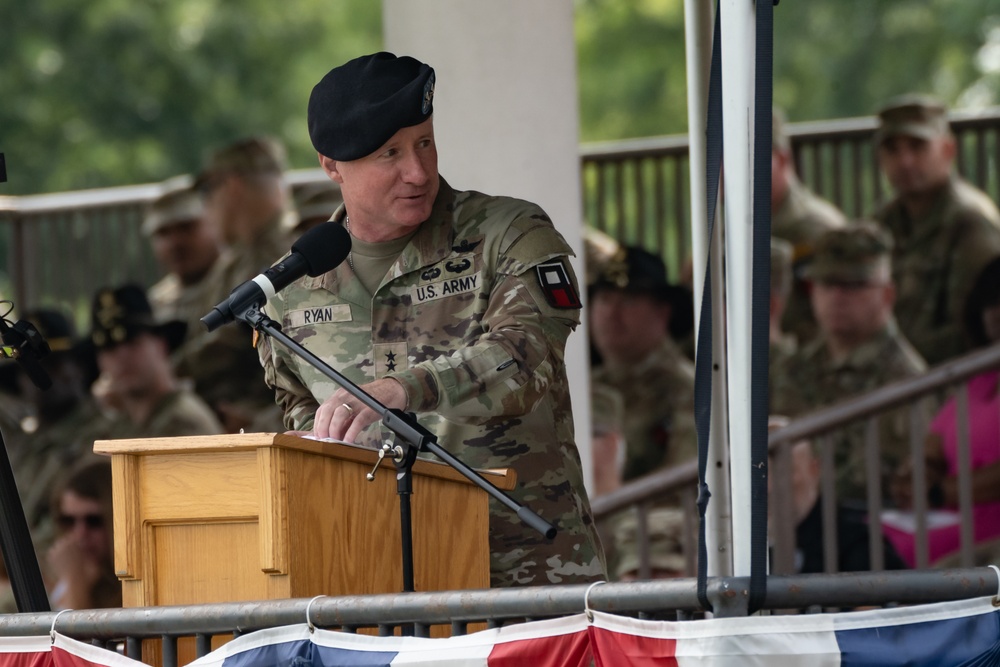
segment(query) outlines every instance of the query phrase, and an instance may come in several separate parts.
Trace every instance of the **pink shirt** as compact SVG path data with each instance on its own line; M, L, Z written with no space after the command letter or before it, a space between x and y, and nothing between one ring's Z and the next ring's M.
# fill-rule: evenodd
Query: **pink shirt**
M969 380L968 389L970 444L970 459L973 470L1000 459L1000 394L997 390L1000 374L999 370L986 372ZM949 475L958 475L957 401L952 397L942 408L932 422L929 430L941 438ZM1000 501L973 505L974 538L977 543L1000 537ZM960 546L960 526L956 524L928 530L929 559L931 563L958 550ZM915 563L914 534L886 526L885 533L906 563L912 567Z

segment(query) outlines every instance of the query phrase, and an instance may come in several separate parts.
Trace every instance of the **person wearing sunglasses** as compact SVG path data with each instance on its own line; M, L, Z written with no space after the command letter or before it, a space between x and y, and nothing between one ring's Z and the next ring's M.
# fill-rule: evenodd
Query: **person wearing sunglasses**
M110 460L88 458L76 465L54 490L51 504L56 538L47 554L48 573L54 582L50 594L50 600L54 609L86 609L120 607L122 603L121 585L114 572L113 559L112 510L112 477Z

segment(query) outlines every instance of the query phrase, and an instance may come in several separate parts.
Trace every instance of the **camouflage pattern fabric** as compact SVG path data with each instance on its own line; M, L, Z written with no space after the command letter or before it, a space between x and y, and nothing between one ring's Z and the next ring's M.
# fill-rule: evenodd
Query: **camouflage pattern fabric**
M187 324L186 342L206 333L199 319L205 315L214 303L206 309L205 305L209 300L206 294L210 291L216 293L216 286L206 278L193 285L182 285L176 275L168 274L147 290L147 296L157 321L181 320Z
M42 424L33 433L26 433L20 429L9 435L5 429L12 467L28 525L32 530L38 549L51 535L40 535L40 527L48 520L50 497L56 480L80 458L92 453L94 441L108 437L111 432L111 422L100 412L92 401L84 400L65 417L52 424Z
M782 319L782 330L795 335L800 342L806 342L815 338L817 334L817 326L811 310L808 283L802 278L802 273L811 258L816 240L826 231L845 226L847 221L844 215L832 204L814 194L792 175L789 181L788 191L785 198L772 214L772 236L788 241L793 247L793 276L792 287Z
M624 400L624 433L626 441L626 456L622 478L627 481L655 471L665 466L678 464L697 457L696 431L694 421L694 367L670 339L666 339L645 360L637 364L619 367L606 363L592 370L592 381L609 385L620 392Z
M841 361L834 361L823 338L814 341L790 356L771 378L771 413L793 417L872 391L891 382L916 376L926 371L926 363L899 332L894 320L888 326ZM836 472L836 491L838 500L865 501L865 422L861 421L831 432ZM905 406L879 416L880 459L882 463L882 490L888 501L888 478L909 455L910 449L909 407ZM923 402L919 406L925 424L929 422L934 407Z
M252 330L246 325L237 321L207 333L199 319L227 297L231 290L260 273L287 253L292 243L283 223L287 213L275 217L260 237L252 245L236 245L226 250L203 281L207 286L190 306L195 316L197 334L189 339L172 357L177 376L192 378L196 393L217 410L223 403L233 406L253 421L246 428L258 431L275 431L281 428L280 411L275 408L273 391L264 383L257 354L252 345Z
M953 177L943 189L929 213L920 220L912 220L898 199L890 203L875 214L875 218L892 233L895 243L893 255L893 276L897 289L895 312L901 330L930 365L934 365L971 351L962 327L962 312L967 295L979 273L990 260L1000 255L1000 213L986 195L958 177Z
M164 396L144 423L136 425L123 414L114 420L109 438L114 439L172 437L195 435L211 435L223 433L221 425L208 405L199 397L187 389L178 389Z
M266 309L288 335L358 384L393 376L406 389L410 409L438 437L440 445L474 468L513 467L519 482L511 495L557 526L560 534L551 542L521 523L513 513L491 500L491 583L493 587L587 582L606 578L606 567L584 487L579 455L574 441L572 416L564 360L565 341L580 320L575 278L565 257L572 252L541 209L525 201L453 190L443 180L431 214L398 257L373 296L366 291L346 262L330 273L298 281L271 300ZM337 388L331 381L282 346L263 339L258 344L268 383L274 387L289 429L310 430L315 410ZM358 443L377 448L392 435L375 422L359 435ZM346 211L341 207L333 220L343 223Z

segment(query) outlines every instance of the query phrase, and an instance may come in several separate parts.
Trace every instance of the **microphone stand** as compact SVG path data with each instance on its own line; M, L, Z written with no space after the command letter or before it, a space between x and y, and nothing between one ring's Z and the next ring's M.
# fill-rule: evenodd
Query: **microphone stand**
M38 613L50 611L49 601L44 585L15 481L5 443L0 432L0 510L3 519L0 523L0 545L15 599L18 611Z
M264 314L256 304L252 304L242 313L233 313L236 318L279 341L353 396L380 415L383 425L395 435L395 445L385 444L379 452L379 464L387 454L391 454L397 470L397 491L400 503L401 539L403 578L403 592L414 592L411 510L412 480L411 470L419 452L426 451L434 454L515 513L521 521L550 539L556 537L556 528L529 508L519 503L437 444L436 436L416 421L415 415L396 409L390 409L282 332L280 326ZM368 476L369 481L374 479L374 469Z

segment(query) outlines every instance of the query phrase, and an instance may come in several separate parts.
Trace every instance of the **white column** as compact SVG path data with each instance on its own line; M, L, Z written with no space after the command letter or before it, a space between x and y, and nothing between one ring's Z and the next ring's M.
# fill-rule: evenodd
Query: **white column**
M751 323L752 253L753 136L754 118L755 4L744 0L721 0L721 54L724 142L724 163L727 335L729 374L729 395L733 570L734 576L749 576L751 568L751 545L750 430L751 358L750 353Z
M721 217L716 209L717 228L713 239L708 239L706 164L707 107L713 36L713 4L702 0L685 0L685 32L690 180L694 306L696 317L700 315L703 281L707 271L711 271L712 289L712 406L706 481L712 493L706 515L707 572L709 576L732 576L730 487L726 349L725 342L725 300ZM706 266L710 246L713 254L711 266ZM696 319L696 341L700 322Z
M522 198L541 204L578 255L573 266L582 280L582 214L579 159L578 101L572 0L383 0L383 20L386 50L413 56L432 65L436 70L435 129L441 174L454 187ZM566 355L575 419L576 435L588 485L592 485L587 335L585 323L570 337Z

